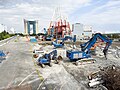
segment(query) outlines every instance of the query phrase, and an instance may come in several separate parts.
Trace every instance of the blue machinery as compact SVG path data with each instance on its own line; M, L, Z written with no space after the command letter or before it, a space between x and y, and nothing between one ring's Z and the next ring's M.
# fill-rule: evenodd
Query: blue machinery
M44 68L44 64L49 64L47 65L51 66L51 60L55 60L57 56L57 50L53 50L53 51L47 54L43 55L43 57L39 57L38 61L42 68L43 66Z
M81 51L77 50L72 49L74 50L67 50L67 56L70 60L71 61L75 61L77 66L77 62L76 61L80 60L78 59L91 58L90 49L96 42L98 38L107 43L106 44L106 45L103 51L105 53L107 53L107 51L109 47L112 43L112 40L108 39L108 38L103 36L102 34L98 33L96 33L89 41L85 43L80 45L81 47ZM43 65L45 64L49 64L47 65L51 66L51 60L56 60L57 56L57 50L53 50L53 51L49 53L44 55L44 56L39 58L38 61L41 66L44 67ZM73 40L74 43L76 41L75 37L74 39L71 37L67 37L63 39L62 40L61 44L56 44L55 42L55 46L53 41L53 45L56 47L63 47L64 45L64 41L69 39Z
M69 37L71 36L66 36L66 37L62 39L61 38L62 42L58 43L58 40L57 40L51 43L53 44L55 48L62 48L64 46L64 42L69 39L73 41L74 42L76 42L76 36L73 37L75 38Z
M0 51L0 62L1 64L2 60L4 60L6 56L6 54L2 51Z
M5 57L6 56L4 52L2 51L0 51L0 58Z
M81 47L81 51L72 50L68 50L67 52L67 56L70 60L71 61L76 61L80 59L89 58L91 58L90 52L90 48L96 43L97 39L98 38L107 43L106 44L106 45L103 51L105 56L105 54L106 54L109 47L112 43L112 40L111 40L106 37L105 37L101 34L100 33L96 33L89 41L85 43L80 45Z
M37 40L36 38L30 38L30 42L34 43L38 41Z
M54 27L52 25L52 28L50 30L50 35L47 35L46 37L46 41L51 41L54 37ZM46 28L44 28L45 35L46 34L48 34L46 30Z

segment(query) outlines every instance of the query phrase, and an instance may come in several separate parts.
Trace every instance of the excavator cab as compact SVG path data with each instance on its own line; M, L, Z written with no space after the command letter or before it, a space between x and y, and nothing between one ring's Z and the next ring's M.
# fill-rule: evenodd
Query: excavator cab
M52 66L51 61L51 60L55 60L57 55L57 51L55 50L53 50L53 51L49 53L45 53L42 57L39 57L38 61L40 66L43 68L46 66L44 65L49 65L51 67Z

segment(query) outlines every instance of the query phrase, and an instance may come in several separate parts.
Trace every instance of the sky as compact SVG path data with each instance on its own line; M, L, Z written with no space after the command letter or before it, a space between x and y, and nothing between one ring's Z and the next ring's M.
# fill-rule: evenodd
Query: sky
M90 25L93 27L93 31L95 31L105 33L120 33L120 0L0 0L0 23L8 26L8 30L12 27L14 27L17 33L18 32L23 32L24 34L24 24L23 19L32 20L38 20L39 26L39 32L43 31L43 28L48 28L51 20L53 20L54 13L56 8L60 8L59 11L61 12L59 12L63 17L67 19L71 25L75 23L81 23L85 25Z

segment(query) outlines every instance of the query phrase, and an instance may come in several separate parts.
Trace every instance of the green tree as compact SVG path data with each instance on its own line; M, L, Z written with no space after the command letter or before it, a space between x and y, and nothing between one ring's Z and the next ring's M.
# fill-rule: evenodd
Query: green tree
M14 34L9 34L8 32L4 31L0 33L0 40L6 39L12 36L14 36Z

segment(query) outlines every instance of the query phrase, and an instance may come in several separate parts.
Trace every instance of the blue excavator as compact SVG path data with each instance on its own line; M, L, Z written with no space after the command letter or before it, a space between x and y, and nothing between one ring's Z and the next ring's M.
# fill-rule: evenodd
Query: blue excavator
M107 59L106 55L109 47L112 43L112 40L111 40L99 33L96 33L89 41L85 43L80 45L81 49L81 51L77 50L79 51L72 49L74 50L68 50L67 52L67 56L70 60L71 61L77 61L81 59L90 58L91 58L90 48L95 44L98 38L105 42L106 42L106 46L104 48L103 52L105 56L106 60Z
M2 51L0 51L0 57L2 58L6 57L5 53Z
M42 57L39 57L38 62L41 67L44 68L44 65L49 65L51 68L51 65L52 67L51 60L57 60L57 50L54 50L49 53L45 53Z
M52 46L53 44L55 48L60 48L64 47L64 43L66 40L70 40L74 42L76 42L76 36L73 37L73 38L70 36L65 36L65 38L62 38L60 43L58 43L58 39L56 39L53 43L52 41Z
M106 55L109 47L112 43L112 40L111 40L99 33L96 33L89 41L85 43L80 45L81 47L81 51L73 49L71 50L67 50L67 56L70 60L71 61L75 61L76 62L82 59L86 59L87 57L87 59L91 58L90 48L95 44L98 38L107 43L106 44L106 45L103 51L104 54L107 59ZM41 57L39 57L38 61L42 68L43 67L44 67L45 64L49 64L47 65L51 66L51 60L57 60L58 56L57 58L57 50L54 50L49 53L47 53ZM76 65L78 64L77 62ZM66 40L65 38L64 40Z
M2 60L6 58L6 54L1 50L0 51L0 62L1 64Z

